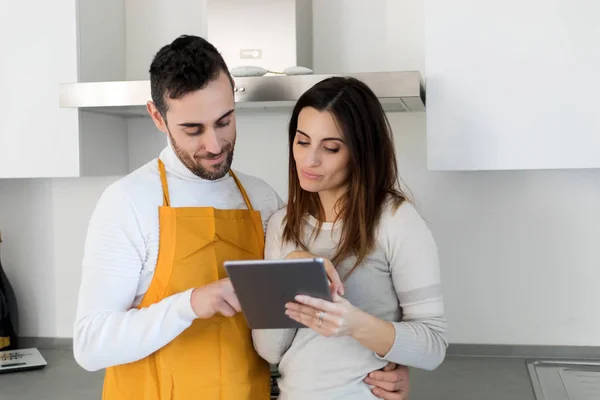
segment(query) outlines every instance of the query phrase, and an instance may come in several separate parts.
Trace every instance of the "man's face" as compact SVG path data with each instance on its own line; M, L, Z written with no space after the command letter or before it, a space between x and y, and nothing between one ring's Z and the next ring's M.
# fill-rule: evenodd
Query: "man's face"
M236 135L236 123L234 111L235 105L233 91L229 78L225 73L221 73L218 78L209 82L203 89L188 93L180 99L174 99L166 98L167 107L166 120L161 117L153 102L148 102L148 110L159 130L168 134L172 145L178 157L186 167L196 175L204 179L213 180L219 179L228 173L232 162Z

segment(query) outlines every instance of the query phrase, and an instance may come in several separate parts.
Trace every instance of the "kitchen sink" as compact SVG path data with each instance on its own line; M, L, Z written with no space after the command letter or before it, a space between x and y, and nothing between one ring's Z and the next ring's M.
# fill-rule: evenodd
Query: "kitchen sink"
M577 361L555 360L528 360L527 365L529 374L537 400L596 400L600 399L600 361Z

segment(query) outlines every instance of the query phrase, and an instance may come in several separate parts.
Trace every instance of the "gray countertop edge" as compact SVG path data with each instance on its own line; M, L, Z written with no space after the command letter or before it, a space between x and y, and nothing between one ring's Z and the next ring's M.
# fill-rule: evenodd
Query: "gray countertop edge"
M576 359L587 360L591 359L596 360L600 359L600 346L559 346L537 345L514 345L492 344L480 344L450 343L446 354L450 356L489 357L530 358ZM26 348L33 347L41 349L72 350L72 338L34 337L21 337L19 340L19 348Z

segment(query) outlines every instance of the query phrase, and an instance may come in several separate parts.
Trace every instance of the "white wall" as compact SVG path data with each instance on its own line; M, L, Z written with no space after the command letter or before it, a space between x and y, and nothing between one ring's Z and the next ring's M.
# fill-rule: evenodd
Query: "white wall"
M206 7L206 0L125 0L125 22L126 26L125 33L126 51L125 60L127 80L144 80L149 79L149 68L151 60L161 47L183 33L205 36L206 28L202 14Z
M424 27L425 15L424 0L313 0L314 62L314 70L318 73L336 73L371 72L396 70L417 70L425 75L425 31Z
M439 245L451 341L455 343L484 343L600 346L600 320L596 318L600 295L595 283L600 281L600 170L471 172L429 172L426 168L425 114L389 114L395 133L400 170L417 201L418 208L429 222ZM117 177L100 178L0 181L0 226L4 238L2 259L20 299L23 335L70 337L80 274L80 263L87 220L101 191ZM323 70L367 71L381 69L421 68L425 65L422 48L409 44L423 41L423 7L419 1L378 0L370 19L360 19L360 25L347 25L363 12L361 0L315 0L315 35L319 44L315 50L315 65ZM263 177L284 197L286 186L286 114L269 112L261 115L240 115L234 167ZM340 40L325 26L331 21L321 18L326 9L336 13L338 21L346 21L343 32L360 28L365 34L372 31L387 38L385 42ZM130 141L152 148L164 143L148 119L129 123ZM323 43L336 41L336 57L324 57ZM399 53L389 52L390 40L396 35ZM265 151L267 143L282 151L276 154ZM394 19L381 14L386 10L396 10ZM383 34L380 24L385 18L388 22ZM139 164L144 159L132 157L132 163ZM364 60L363 54L375 55Z

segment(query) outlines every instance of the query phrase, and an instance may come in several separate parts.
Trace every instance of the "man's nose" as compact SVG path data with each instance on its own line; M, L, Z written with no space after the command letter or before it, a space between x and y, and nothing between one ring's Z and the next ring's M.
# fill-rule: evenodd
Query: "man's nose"
M213 130L211 130L204 133L205 144L205 150L213 154L220 154L222 150L222 146L219 142L216 132Z

